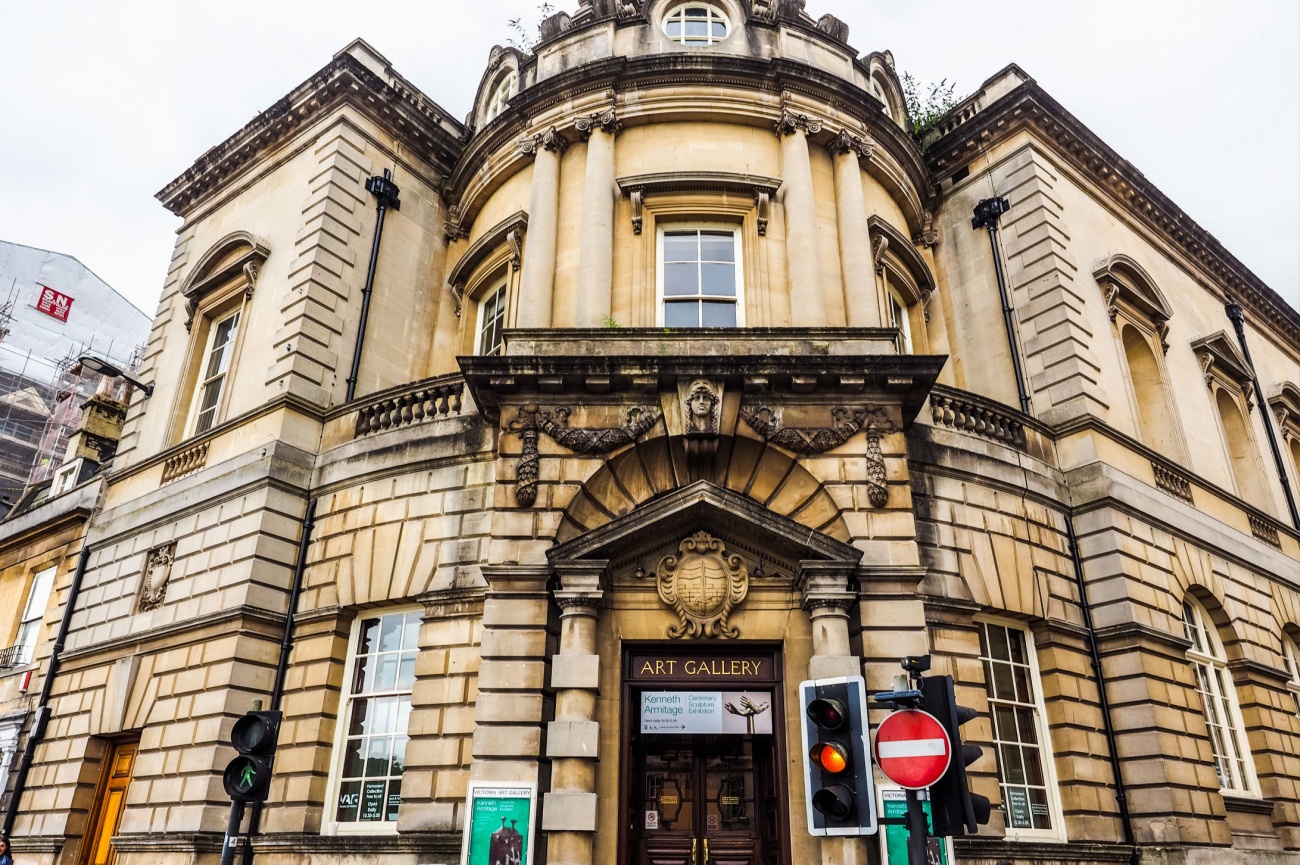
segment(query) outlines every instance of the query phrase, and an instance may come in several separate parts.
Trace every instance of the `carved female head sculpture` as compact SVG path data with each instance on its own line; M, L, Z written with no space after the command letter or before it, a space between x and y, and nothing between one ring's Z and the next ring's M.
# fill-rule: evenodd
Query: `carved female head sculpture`
M702 379L692 382L687 393L685 409L687 433L719 434L719 412L720 398L714 386L708 381Z

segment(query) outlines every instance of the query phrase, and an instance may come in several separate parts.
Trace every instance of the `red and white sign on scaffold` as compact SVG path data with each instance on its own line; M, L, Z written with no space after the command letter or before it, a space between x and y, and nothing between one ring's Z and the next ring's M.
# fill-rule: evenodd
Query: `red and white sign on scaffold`
M36 305L37 310L65 322L67 321L74 298L57 291L47 286L38 284L39 292Z
M940 780L947 770L951 757L951 746L948 734L936 718L925 711L908 709L892 712L879 726L876 732L873 750L877 764L887 778L901 787L914 790L928 788Z

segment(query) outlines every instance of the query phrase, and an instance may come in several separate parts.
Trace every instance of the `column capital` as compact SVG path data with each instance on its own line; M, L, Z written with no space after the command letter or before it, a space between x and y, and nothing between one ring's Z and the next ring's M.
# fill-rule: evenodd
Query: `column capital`
M608 565L608 560L568 561L554 563L558 584L552 591L552 598L561 609L561 616L580 615L596 616L603 605L603 586Z
M860 136L851 132L847 129L842 128L826 143L826 148L832 155L852 153L857 155L859 159L872 160L876 143L869 137Z
M858 600L857 591L850 583L856 563L812 561L802 561L795 579L796 587L800 590L802 608L814 618L824 616L842 616L847 618L847 610Z
M594 131L599 130L611 135L616 135L622 130L622 123L618 119L615 111L612 107L603 111L598 111L585 115L579 116L575 121L574 126L583 141L588 140Z
M780 117L775 125L774 132L779 137L792 134L801 129L807 135L812 135L820 132L822 128L822 121L805 113L795 112L783 107Z
M517 143L519 152L525 156L536 156L541 149L562 154L567 147L569 143L556 127L552 125L534 135L520 139Z

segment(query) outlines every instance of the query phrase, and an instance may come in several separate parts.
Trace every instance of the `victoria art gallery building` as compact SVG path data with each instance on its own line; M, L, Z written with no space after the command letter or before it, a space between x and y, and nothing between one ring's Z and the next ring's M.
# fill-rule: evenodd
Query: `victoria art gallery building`
M843 22L795 0L585 0L546 19L533 54L493 48L468 117L457 121L359 39L166 186L157 198L182 220L141 368L123 423L69 454L90 461L71 484L31 491L0 526L0 643L33 640L33 656L0 663L0 722L15 732L3 755L4 804L19 865L216 865L231 807L223 783L232 725L255 703L284 712L268 799L243 821L255 865L487 865L851 865L897 861L879 837L821 838L808 833L799 682L860 674L871 692L890 688L903 656L925 655L979 716L962 730L984 753L968 770L972 790L993 800L992 820L950 849L959 863L1300 863L1300 488L1300 314L1015 65L1004 67L915 142L891 53L858 54Z

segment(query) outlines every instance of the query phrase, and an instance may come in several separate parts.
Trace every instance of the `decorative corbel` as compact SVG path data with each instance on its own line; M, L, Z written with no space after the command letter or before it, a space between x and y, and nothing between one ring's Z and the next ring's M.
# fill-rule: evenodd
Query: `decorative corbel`
M632 207L632 225L634 234L639 236L642 232L643 226L643 203L644 191L640 188L634 188L629 191L629 197Z
M774 128L775 134L779 137L791 134L798 130L802 130L808 135L813 135L819 133L823 127L821 121L811 117L807 114L795 112L783 107L781 115Z
M885 267L884 260L884 256L889 244L889 238L882 233L877 233L872 242L872 252L874 269L877 275L882 275Z
M1202 374L1208 387L1212 386L1214 379L1211 369L1214 361L1213 355L1208 351L1201 351L1198 356L1200 362Z
M920 293L920 301L922 308L924 322L929 323L931 318L931 312L929 308L934 292L929 289L922 289Z
M937 229L934 225L934 216L932 212L928 210L924 212L922 228L912 239L914 245L932 248L937 247L939 240L939 234Z
M756 189L755 194L757 214L756 227L758 236L766 236L768 226L770 210L770 192L765 189ZM636 231L639 233L639 226Z
M456 304L454 312L458 320L462 315L462 305L466 287L464 283L458 283L449 285L450 290L453 295Z
M468 236L468 229L462 225L462 216L458 205L452 205L448 206L444 223L444 234L448 243Z
M1102 286L1104 293L1104 301L1107 313L1111 322L1116 322L1118 313L1117 299L1120 289L1116 283L1107 281Z
M243 268L243 273L246 280L246 285L244 291L245 298L251 300L258 279L260 275L260 270L259 263L255 260L246 262Z
M1155 321L1155 329L1159 339L1162 353L1166 355L1170 347L1168 340L1169 327L1167 319L1160 318Z
M521 265L522 257L522 233L517 226L506 233L505 239L511 251L510 260L511 270L518 271Z
M588 115L580 117L575 121L575 128L579 133L582 141L587 141L593 131L597 128L610 135L616 135L622 130L622 124L617 118L615 110L611 108L601 112L594 112Z

